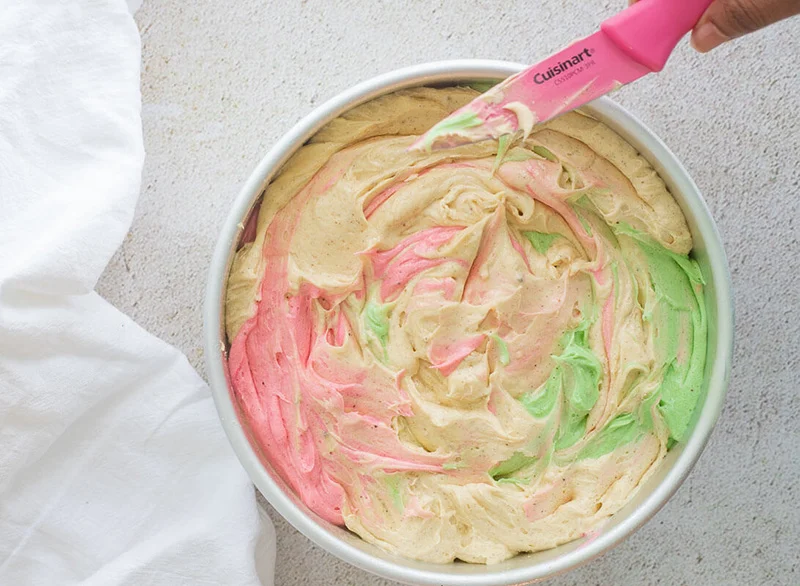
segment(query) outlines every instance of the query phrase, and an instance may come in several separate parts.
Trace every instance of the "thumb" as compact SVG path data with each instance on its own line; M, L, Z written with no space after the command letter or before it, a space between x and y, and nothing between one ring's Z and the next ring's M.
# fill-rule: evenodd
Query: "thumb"
M727 41L755 31L786 18L800 13L800 0L716 0L708 9L695 27L693 32L691 41L694 48L700 52L705 53Z

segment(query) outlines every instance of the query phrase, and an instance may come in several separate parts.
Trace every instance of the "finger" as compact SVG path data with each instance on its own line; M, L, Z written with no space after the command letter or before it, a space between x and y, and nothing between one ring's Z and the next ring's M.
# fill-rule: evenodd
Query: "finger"
M709 8L700 20L694 29L691 40L693 47L700 52L705 53L727 41L755 31L786 18L800 13L800 0L716 0Z

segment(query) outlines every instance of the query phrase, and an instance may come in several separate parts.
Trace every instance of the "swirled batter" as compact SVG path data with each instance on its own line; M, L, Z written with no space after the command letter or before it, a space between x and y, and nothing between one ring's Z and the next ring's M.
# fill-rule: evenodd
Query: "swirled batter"
M514 145L487 142L429 154L408 151L418 135L478 94L469 88L417 88L378 98L331 122L295 154L265 191L253 239L238 252L230 275L227 304L230 373L236 400L266 458L313 512L386 549L421 561L494 563L520 552L547 549L585 534L622 507L675 443L684 439L702 386L707 337L701 272L689 255L693 242L681 211L652 167L608 127L575 111L536 128L524 142Z

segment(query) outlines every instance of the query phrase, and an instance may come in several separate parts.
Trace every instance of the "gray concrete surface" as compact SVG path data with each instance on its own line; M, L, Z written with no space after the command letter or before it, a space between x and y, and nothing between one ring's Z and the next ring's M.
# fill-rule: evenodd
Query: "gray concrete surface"
M100 282L98 291L152 332L183 350L202 374L201 304L208 261L221 223L240 185L273 142L312 107L362 79L406 65L447 58L497 58L530 63L584 33L625 4L625 0L386 1L376 0L198 0L190 3L146 0L136 17L143 37L143 117L147 153L141 198L131 232ZM645 528L608 555L551 583L555 585L710 584L800 585L800 297L798 292L800 207L800 20L784 23L703 57L683 46L674 56L665 72L618 92L616 98L639 116L677 153L704 192L725 240L736 290L737 336L732 382L724 412L705 454L678 494ZM336 560L309 542L270 510L278 534L277 586L390 584Z

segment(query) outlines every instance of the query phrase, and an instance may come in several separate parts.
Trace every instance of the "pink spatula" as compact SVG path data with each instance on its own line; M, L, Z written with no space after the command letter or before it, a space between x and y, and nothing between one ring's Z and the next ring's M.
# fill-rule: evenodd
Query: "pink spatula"
M475 142L520 134L526 137L534 125L580 106L650 73L661 71L679 40L693 28L713 0L641 0L632 6L601 24L600 31L574 43L565 49L497 85L434 126L413 145L412 149L426 150L452 147Z

